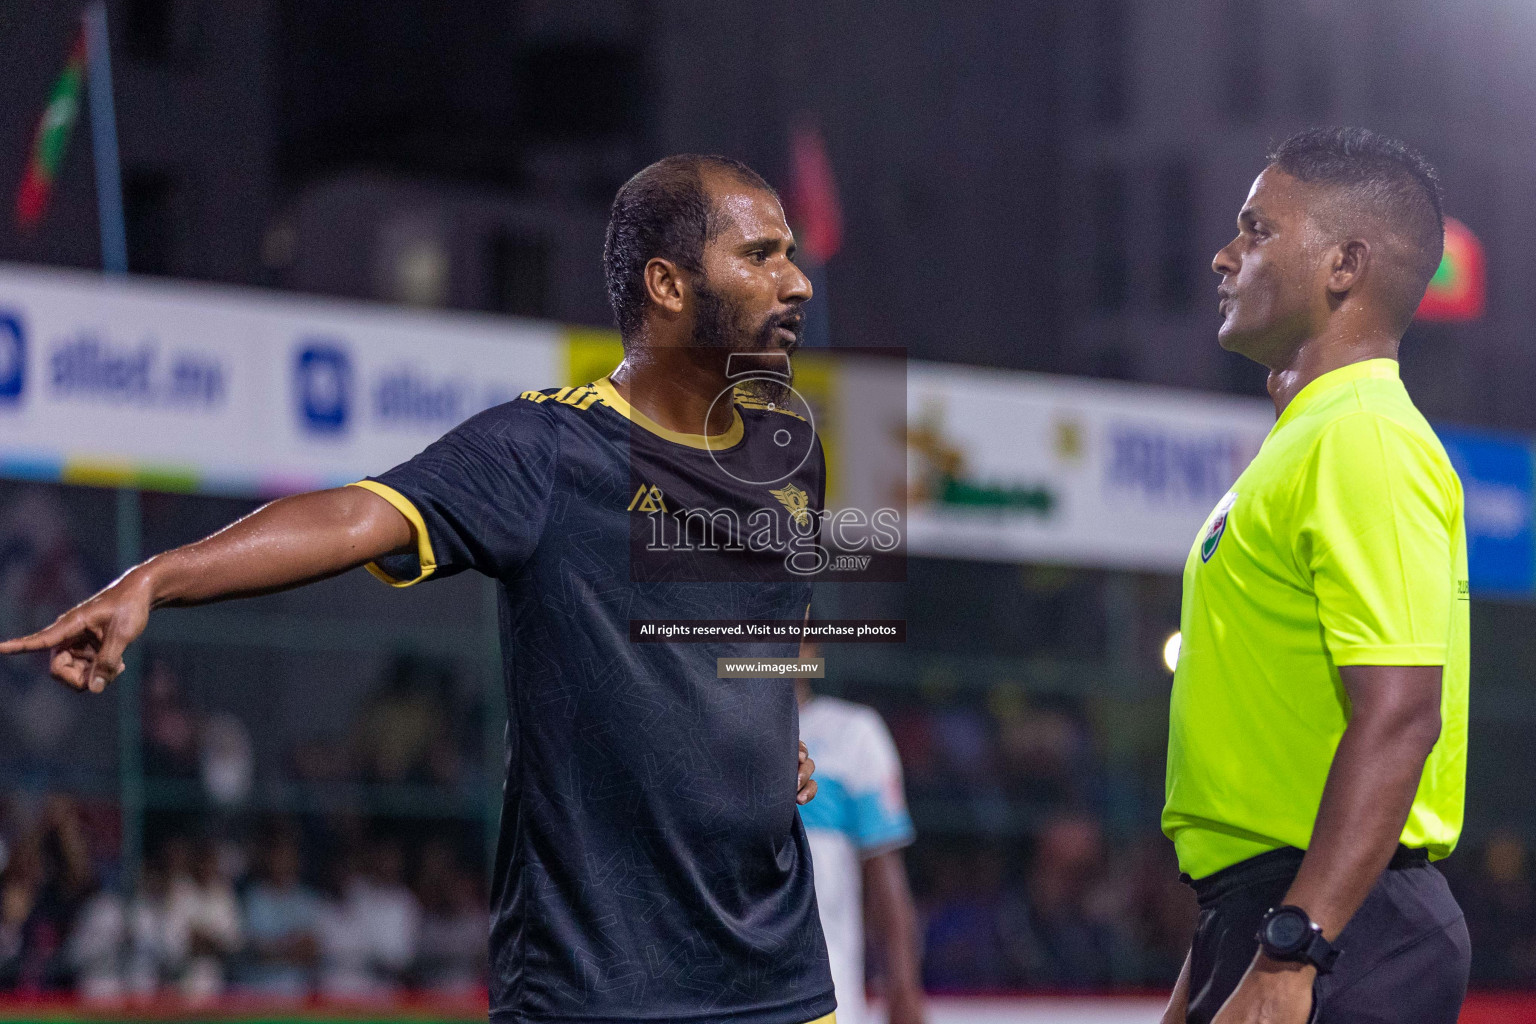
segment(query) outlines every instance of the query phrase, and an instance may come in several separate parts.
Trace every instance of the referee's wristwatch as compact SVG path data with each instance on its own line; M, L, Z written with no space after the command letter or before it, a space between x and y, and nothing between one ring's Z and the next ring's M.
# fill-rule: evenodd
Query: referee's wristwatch
M1310 964L1321 974L1330 973L1340 952L1322 936L1320 926L1311 920L1305 910L1291 905L1282 905L1270 909L1263 917L1256 937L1266 955L1274 960Z

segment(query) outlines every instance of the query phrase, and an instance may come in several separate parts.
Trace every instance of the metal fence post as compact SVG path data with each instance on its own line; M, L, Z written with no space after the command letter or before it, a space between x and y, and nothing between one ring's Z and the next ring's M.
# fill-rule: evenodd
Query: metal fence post
M125 894L131 892L137 884L143 853L144 780L141 744L142 740L139 676L143 657L136 643L130 646L123 656L128 668L114 683L118 705L119 784L122 846L121 855L122 886ZM118 489L116 516L118 570L123 571L140 562L142 555L142 511L139 490L126 487Z

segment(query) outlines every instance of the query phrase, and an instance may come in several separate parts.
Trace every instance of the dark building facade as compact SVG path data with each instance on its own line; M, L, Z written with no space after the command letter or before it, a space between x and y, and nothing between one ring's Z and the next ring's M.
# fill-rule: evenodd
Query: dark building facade
M1527 386L1536 358L1522 334L1536 301L1519 223L1530 214L1533 96L1519 53L1536 35L1536 14L1495 0L1446 5L1376 1L1347 5L1214 0L1021 4L992 0L949 6L790 1L769 8L691 0L436 2L429 0L110 0L130 265L139 272L609 324L598 256L609 197L628 174L668 151L724 152L750 162L783 188L792 128L818 125L836 174L845 218L844 248L827 266L823 291L834 345L898 345L922 357L1259 394L1263 374L1216 348L1212 254L1230 237L1234 215L1266 149L1293 130L1317 123L1360 123L1405 137L1442 167L1450 211L1476 230L1489 250L1489 314L1475 325L1414 327L1404 353L1405 376L1432 416L1536 428ZM10 66L0 107L3 181L18 181L37 115L68 47L76 5L19 0L1 13L0 49ZM23 238L9 219L0 230L0 258L91 267L99 260L89 136L81 118L44 228Z

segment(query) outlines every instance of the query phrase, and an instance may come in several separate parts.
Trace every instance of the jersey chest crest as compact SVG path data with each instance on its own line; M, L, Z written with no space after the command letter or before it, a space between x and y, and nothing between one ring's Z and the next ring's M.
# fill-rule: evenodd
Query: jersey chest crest
M1217 506L1201 540L1200 551L1202 562L1208 562L1215 553L1225 533L1232 508L1238 496L1237 491L1229 491Z

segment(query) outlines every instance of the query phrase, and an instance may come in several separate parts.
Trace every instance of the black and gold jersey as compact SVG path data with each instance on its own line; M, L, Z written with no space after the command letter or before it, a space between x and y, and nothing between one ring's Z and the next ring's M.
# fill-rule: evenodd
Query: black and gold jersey
M408 462L362 484L394 503L417 527L418 549L369 568L398 586L472 569L497 579L508 721L508 761L491 905L491 1021L586 1023L649 1021L802 1024L833 1011L832 984L815 902L806 837L796 805L797 708L790 679L717 679L718 657L793 657L796 643L632 643L632 619L800 620L806 612L826 473L820 446L808 421L740 392L723 396L732 406L731 430L711 436L675 433L649 421L605 380L581 387L535 392L475 416Z

